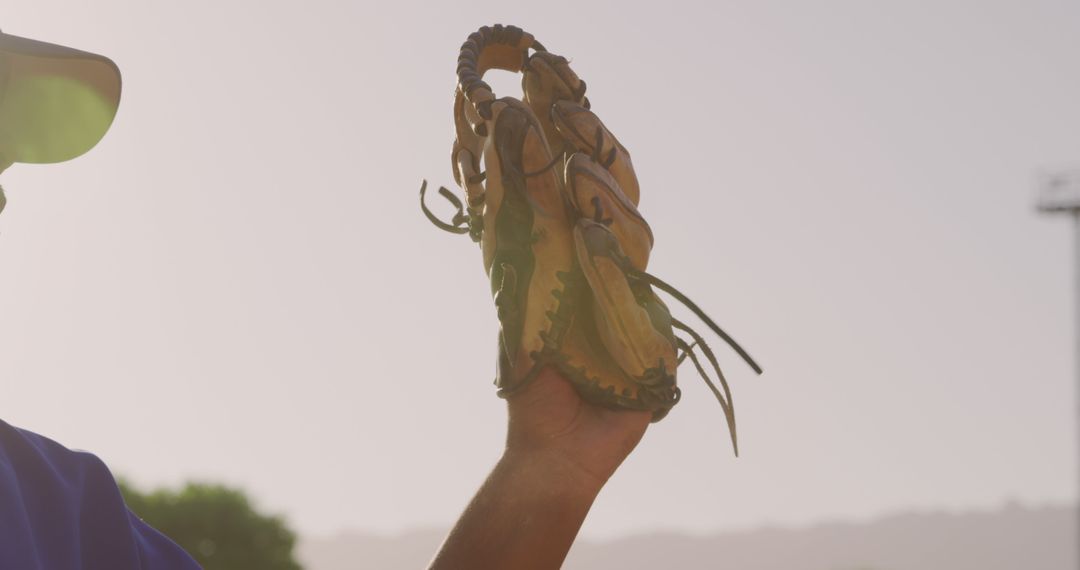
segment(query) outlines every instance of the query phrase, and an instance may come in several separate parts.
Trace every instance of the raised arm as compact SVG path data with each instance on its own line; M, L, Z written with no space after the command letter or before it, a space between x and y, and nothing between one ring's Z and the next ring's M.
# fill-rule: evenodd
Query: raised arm
M594 500L603 486L642 437L650 421L650 412L615 411L590 404L581 399L566 379L551 369L545 369L529 386L508 398L509 423L507 441L503 455L453 528L430 566L431 570L488 569L542 570L560 568Z

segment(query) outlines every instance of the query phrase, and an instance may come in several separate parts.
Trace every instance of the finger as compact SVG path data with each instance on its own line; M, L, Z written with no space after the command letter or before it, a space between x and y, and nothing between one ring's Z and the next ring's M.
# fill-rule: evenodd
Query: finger
M611 173L627 198L636 206L639 202L639 184L628 152L593 112L582 105L568 101L557 101L552 108L552 116L554 125L562 137L576 149L591 156Z
M653 241L651 229L632 202L627 198L612 175L591 158L582 153L576 153L568 160L565 170L567 193L572 204L582 216L607 226L614 235L633 267L640 271L645 271Z

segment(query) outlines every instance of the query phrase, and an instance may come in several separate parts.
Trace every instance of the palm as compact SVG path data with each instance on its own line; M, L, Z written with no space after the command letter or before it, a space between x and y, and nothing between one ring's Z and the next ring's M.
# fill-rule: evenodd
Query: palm
M525 390L508 399L509 419L508 447L521 446L555 452L573 462L592 475L605 481L639 442L651 420L651 413L640 411L614 410L592 404L582 399L569 382L553 369L547 367Z

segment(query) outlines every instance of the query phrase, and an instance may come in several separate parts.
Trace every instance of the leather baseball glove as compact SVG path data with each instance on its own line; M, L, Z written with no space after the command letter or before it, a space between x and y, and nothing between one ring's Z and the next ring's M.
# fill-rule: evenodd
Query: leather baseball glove
M496 385L504 397L528 384L545 365L557 368L587 401L610 407L650 411L658 421L680 400L675 369L688 357L716 396L725 414L736 454L738 449L731 393L714 353L699 334L673 316L653 288L666 292L690 309L760 374L759 366L693 302L646 270L653 239L651 228L638 211L639 185L628 151L590 109L585 84L563 58L547 51L533 36L516 27L496 25L472 33L459 52L454 117L456 135L451 156L454 178L464 190L465 203L445 187L438 190L458 211L449 222L442 221L425 205L426 180L420 190L422 210L435 225L452 233L467 234L480 245L500 323ZM522 73L523 98L496 98L481 76L492 68ZM719 383L718 389L696 352L700 350Z

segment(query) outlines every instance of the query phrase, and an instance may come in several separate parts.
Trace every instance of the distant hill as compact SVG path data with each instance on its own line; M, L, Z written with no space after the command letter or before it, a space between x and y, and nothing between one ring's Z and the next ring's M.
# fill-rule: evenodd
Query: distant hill
M996 511L975 513L913 513L892 515L864 523L828 523L800 528L769 528L704 536L692 536L670 533L648 533L611 541L578 541L563 567L567 570L710 570L721 569L744 570L1076 570L1078 566L1078 510L1064 507L1030 508L1011 506ZM445 535L445 530L424 530L388 537L354 534L325 539L307 539L300 543L299 552L307 570L414 570L424 568Z

